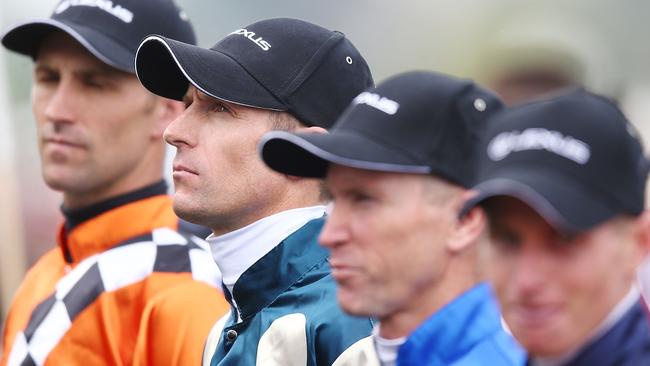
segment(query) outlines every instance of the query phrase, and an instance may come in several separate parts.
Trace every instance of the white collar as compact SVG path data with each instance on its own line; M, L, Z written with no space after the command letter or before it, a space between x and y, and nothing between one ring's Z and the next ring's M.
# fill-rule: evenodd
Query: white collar
M283 211L259 220L247 226L219 236L211 235L206 239L210 246L213 258L222 273L224 284L232 294L234 284L244 272L287 237L310 221L323 216L325 212L325 206L314 206Z
M377 323L375 327L373 327L372 334L374 342L373 343L379 360L382 366L395 366L399 349L406 341L408 337L403 337L392 339L384 338L380 336L380 323Z
M623 297L598 326L592 331L583 344L576 349L568 352L561 356L549 358L535 358L531 359L531 366L557 366L562 365L569 361L583 349L608 331L639 301L640 293L636 285L633 285L627 294Z

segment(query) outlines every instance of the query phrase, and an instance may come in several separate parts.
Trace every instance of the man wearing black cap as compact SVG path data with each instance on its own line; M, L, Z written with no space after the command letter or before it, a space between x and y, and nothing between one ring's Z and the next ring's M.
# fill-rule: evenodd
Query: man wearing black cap
M172 169L175 184L174 209L182 218L212 228L214 234L208 238L215 260L222 272L226 295L232 305L232 313L216 323L207 342L203 360L205 365L331 365L347 347L371 333L370 319L351 317L343 313L336 301L334 280L331 276L327 251L317 245L317 236L325 220L319 183L278 174L266 168L257 155L257 145L262 135L272 129L301 130L320 130L330 127L354 96L372 84L372 76L364 59L344 35L301 20L281 18L260 21L232 32L208 50L158 35L148 37L139 48L136 58L137 74L144 86L158 95L185 101L188 107L165 131L165 140L178 149Z
M501 326L498 308L489 286L480 281L476 243L481 240L485 222L483 211L476 208L459 220L459 214L474 178L474 144L488 117L501 108L501 102L491 93L468 81L428 72L409 72L394 77L356 97L329 134L274 132L265 135L261 147L262 159L273 169L288 175L324 179L334 199L334 208L320 236L321 244L331 250L330 264L338 284L338 299L344 310L351 314L376 317L381 320L372 337L356 344L358 351L335 365L379 364L386 365L523 365L523 353Z
M31 56L35 61L32 103L36 122L43 177L49 187L63 193L62 210L66 220L58 232L57 247L44 255L27 274L10 310L4 335L4 355L0 365L67 365L196 364L200 362L203 342L215 320L226 311L227 305L219 289L220 275L211 258L207 244L190 233L174 214L162 173L165 150L162 134L167 124L183 111L183 104L152 95L140 85L134 73L135 52L141 39L154 31L191 42L195 40L193 29L179 8L170 0L147 0L82 1L62 0L49 18L28 21L13 27L2 38L3 45L13 51Z
M503 315L513 334L530 354L530 365L650 365L650 322L646 308L635 285L635 270L650 248L650 217L644 209L648 162L637 134L620 110L609 100L582 90L574 90L555 97L522 105L499 115L492 122L480 145L481 159L478 184L475 188L479 193L466 207L484 206L489 218L490 244L484 246L487 272L494 284L503 309Z

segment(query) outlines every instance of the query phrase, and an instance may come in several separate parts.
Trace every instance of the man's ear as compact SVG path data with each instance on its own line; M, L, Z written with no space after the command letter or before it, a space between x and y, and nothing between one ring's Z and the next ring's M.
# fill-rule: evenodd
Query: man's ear
M168 125L180 115L185 110L185 106L183 102L157 96L153 96L156 98L154 112L154 123L151 137L152 139L159 140L163 138L163 134Z
M635 219L634 224L634 238L636 242L636 250L639 252L636 256L638 260L637 266L649 255L650 251L650 211L644 211L640 216Z
M486 227L486 214L482 207L476 206L469 210L464 215L457 218L456 229L450 238L448 244L448 248L453 252L459 252L473 245L477 245ZM474 191L466 190L461 193L459 200L454 200L455 212L460 212L465 203L476 194Z

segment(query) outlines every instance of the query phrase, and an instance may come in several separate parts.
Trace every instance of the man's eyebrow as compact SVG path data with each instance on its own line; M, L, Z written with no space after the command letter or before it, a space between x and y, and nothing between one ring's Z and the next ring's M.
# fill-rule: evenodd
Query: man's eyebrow
M110 69L106 68L90 68L86 69L82 69L74 72L75 74L83 78L102 77L113 79L119 79L124 78L129 76L129 74L115 70Z
M103 77L113 79L119 79L124 78L129 76L130 74L109 68L99 67L91 67L87 68L83 68L74 71L74 75L78 77L83 78ZM47 63L41 62L37 62L34 67L34 72L58 72L58 68Z
M213 103L218 103L222 104L233 112L236 113L242 110L242 106L238 104L234 103L218 98L216 98L201 91L199 91L196 95L197 99L201 101Z
M54 68L50 66L45 64L37 63L34 68L34 72L55 72L55 70Z

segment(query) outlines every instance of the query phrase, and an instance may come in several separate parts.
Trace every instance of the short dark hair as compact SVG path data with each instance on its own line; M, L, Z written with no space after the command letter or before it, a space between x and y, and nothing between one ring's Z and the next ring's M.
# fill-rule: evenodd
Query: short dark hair
M290 131L296 131L299 127L306 126L290 113L277 111L269 111L269 119L271 123L271 130Z

